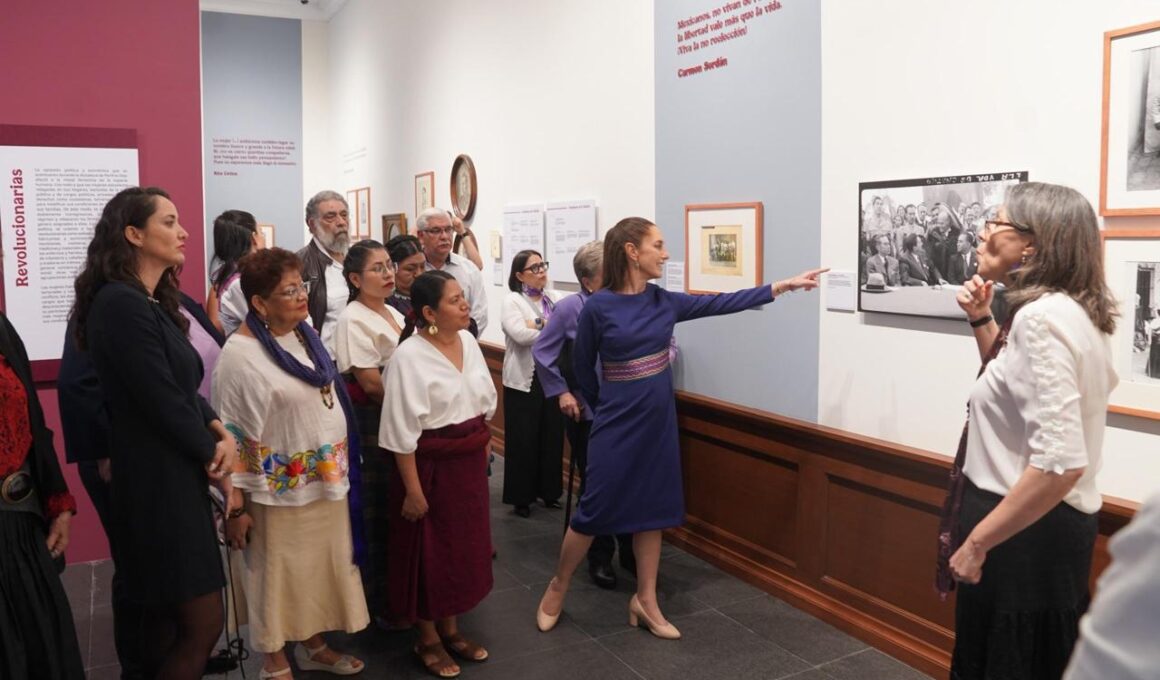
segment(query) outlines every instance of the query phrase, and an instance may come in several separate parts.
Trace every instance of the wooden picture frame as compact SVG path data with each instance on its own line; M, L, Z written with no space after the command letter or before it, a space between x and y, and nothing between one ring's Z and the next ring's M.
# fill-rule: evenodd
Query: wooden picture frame
M456 216L465 221L469 221L473 216L476 204L478 189L476 172L473 162L467 154L460 154L453 163L450 178L449 185L452 208Z
M276 246L275 241L275 224L259 223L257 227L259 231L263 236L266 248L273 248Z
M1160 421L1160 318L1152 319L1148 313L1160 307L1160 229L1119 229L1103 231L1105 274L1110 289L1119 304L1121 315L1111 340L1114 365L1121 381L1109 398L1109 412ZM1156 363L1151 365L1153 351L1157 352Z
M414 182L415 214L416 218L424 209L435 206L434 199L435 193L434 171L428 171L428 172L416 174Z
M370 187L362 187L354 190L356 205L355 217L352 219L352 223L355 227L354 232L356 237L360 239L367 239L372 238L370 218L372 211L370 199Z
M739 203L693 204L685 205L685 291L694 294L711 294L736 291L760 285L763 281L763 205L760 201Z
M383 243L386 244L393 237L399 235L406 235L408 232L406 213L382 214L382 231Z
M1152 168L1153 160L1160 155L1160 31L1159 21L1106 32L1104 36L1101 141L1101 162L1099 212L1104 216L1137 216L1160 215L1160 167Z

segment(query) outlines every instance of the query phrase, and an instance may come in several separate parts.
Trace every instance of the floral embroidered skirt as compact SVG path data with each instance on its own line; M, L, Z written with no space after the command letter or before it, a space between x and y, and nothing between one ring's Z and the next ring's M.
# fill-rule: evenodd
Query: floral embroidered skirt
M364 629L370 623L359 570L352 560L353 551L347 501L322 499L299 507L250 504L249 511L254 521L245 553L246 591L252 649L267 654L281 650L287 641L301 641L321 632L339 630L351 633Z

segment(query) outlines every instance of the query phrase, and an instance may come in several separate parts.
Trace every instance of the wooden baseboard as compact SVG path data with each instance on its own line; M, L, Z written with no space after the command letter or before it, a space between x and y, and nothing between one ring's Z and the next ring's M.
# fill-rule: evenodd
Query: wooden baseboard
M687 513L686 525L666 532L668 541L930 675L946 676L953 646L953 599L942 603L933 589L938 514L951 461L945 456L683 392L676 393ZM1107 539L1131 520L1139 504L1106 496L1093 561L1092 584L1108 563ZM503 348L484 343L484 354L499 386ZM491 422L496 441L503 442L502 418L500 414Z

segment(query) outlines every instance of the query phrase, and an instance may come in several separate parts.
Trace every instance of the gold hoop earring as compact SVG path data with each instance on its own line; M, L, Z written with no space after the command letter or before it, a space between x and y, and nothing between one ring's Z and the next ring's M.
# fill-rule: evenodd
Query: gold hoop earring
M438 327L433 323L427 326L427 332L430 336L434 336L438 334Z

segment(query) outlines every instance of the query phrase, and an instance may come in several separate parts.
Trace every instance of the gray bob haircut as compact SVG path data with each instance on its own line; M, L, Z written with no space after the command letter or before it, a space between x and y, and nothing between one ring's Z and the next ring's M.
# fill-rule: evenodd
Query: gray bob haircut
M578 249L573 258L573 268L578 282L587 277L591 280L602 267L603 253L603 242L599 240L594 240L583 245Z
M441 217L446 218L450 221L451 218L446 210L436 207L431 207L420 212L416 219L416 231L425 231L428 221L433 217Z
M323 190L314 195L307 203L305 209L305 218L308 224L313 220L319 217L319 206L322 202L335 200L342 202L345 207L349 210L349 206L344 196L332 190Z

